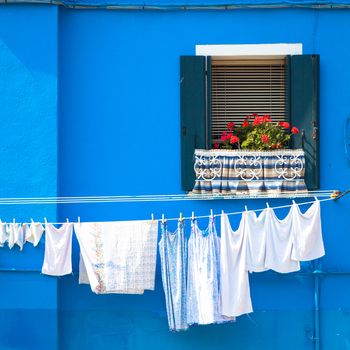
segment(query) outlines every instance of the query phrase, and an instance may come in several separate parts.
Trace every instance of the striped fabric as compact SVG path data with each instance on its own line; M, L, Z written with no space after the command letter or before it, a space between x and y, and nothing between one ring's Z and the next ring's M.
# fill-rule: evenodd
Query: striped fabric
M195 150L194 159L194 168L196 176L196 181L192 193L197 194L251 194L289 192L297 191L300 192L308 192L304 181L305 167L305 155L303 150L299 149L295 150L285 149L286 150L263 151L223 150Z

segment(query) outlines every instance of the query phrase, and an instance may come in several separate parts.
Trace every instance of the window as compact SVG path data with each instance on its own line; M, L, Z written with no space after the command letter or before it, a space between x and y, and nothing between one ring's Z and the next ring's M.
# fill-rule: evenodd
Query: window
M211 123L210 127L211 141L211 145L220 141L220 137L228 122L233 121L237 125L241 125L246 116L253 113L266 114L270 115L273 121L279 122L289 120L287 105L287 80L286 59L251 59L247 60L237 59L211 59L211 83L210 107Z
M238 60L228 60L221 57L201 56L181 56L180 61L180 93L181 133L181 169L182 189L186 191L192 190L195 177L193 169L193 153L196 148L209 149L220 133L228 118L236 117L238 122L248 113L267 113L280 118L288 118L290 122L301 130L301 136L292 143L291 148L303 148L306 156L305 180L308 190L319 189L319 142L318 138L319 128L319 55L288 55L268 62L260 59L254 60L250 57L242 57ZM248 84L250 78L254 84L250 84L249 89L244 88L244 84ZM261 81L257 80L260 73Z

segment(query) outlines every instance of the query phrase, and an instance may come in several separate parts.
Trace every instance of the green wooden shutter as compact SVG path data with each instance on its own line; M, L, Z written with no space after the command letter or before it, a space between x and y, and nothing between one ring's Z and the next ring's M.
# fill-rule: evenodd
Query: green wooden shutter
M305 180L308 190L314 190L319 189L319 97L319 55L295 55L289 57L290 105L290 117L292 125L298 127L300 131L299 135L293 136L293 148L304 148L306 160Z
M193 168L193 155L196 148L202 149L207 148L208 142L208 131L206 105L207 105L206 90L206 58L203 56L180 56L180 102L181 124L181 175L182 189L185 191L192 191L194 184L195 176Z

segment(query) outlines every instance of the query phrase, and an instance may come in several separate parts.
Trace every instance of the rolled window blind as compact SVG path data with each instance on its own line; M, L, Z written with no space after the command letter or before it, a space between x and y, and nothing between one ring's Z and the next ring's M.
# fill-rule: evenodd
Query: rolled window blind
M287 90L286 65L284 59L275 59L271 60L212 60L211 88L211 127L212 143L220 141L221 133L225 130L228 122L233 121L237 125L241 125L245 117L249 114L257 113L270 115L273 121L285 121L289 119L287 115Z

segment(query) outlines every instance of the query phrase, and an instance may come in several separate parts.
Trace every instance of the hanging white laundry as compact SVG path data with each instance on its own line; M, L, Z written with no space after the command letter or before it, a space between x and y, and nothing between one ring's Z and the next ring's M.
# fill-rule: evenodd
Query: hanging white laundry
M11 223L9 224L8 225L9 234L8 239L8 245L11 250L16 243L20 248L21 251L23 249L24 239L24 233L21 225L17 223Z
M33 222L29 225L28 223L25 227L25 241L28 242L32 243L34 247L37 246L41 238L44 231L44 229L43 225L39 222Z
M142 294L144 290L154 290L158 225L157 221L122 221L118 222L78 223L74 225L76 235L79 243L82 256L92 291L96 293L115 293Z
M266 220L267 230L266 243L266 247L265 268L273 270L277 272L284 273L294 272L300 270L300 266L299 262L292 260L293 238L293 220L292 209L289 211L287 216L282 220L278 219L273 209L267 207L266 212L267 217Z
M198 228L197 220L192 220L191 233L188 243L188 266L187 289L187 322L189 325L194 324L203 324L220 323L227 320L220 315L219 283L220 255L219 239L214 224L214 220L210 217L208 228L203 231Z
M247 213L245 211L242 216L238 230L233 232L227 215L223 213L221 216L221 227L220 272L221 314L227 317L234 317L249 313L253 311L251 301L248 273L246 269L246 242L245 229Z
M259 272L266 271L265 265L266 247L266 241L267 229L266 220L268 216L266 210L263 210L258 217L254 211L248 211L246 214L246 223L245 227L247 243L247 258L246 267L248 271L253 272Z
M14 223L10 225L13 225L14 227L14 243L18 245L20 249L20 251L22 251L25 240L23 226L20 224L16 224Z
M82 256L80 252L79 263L79 284L90 284L86 269Z
M299 261L307 261L319 258L325 255L324 244L323 244L321 220L320 205L319 201L317 199L303 215L300 210L299 206L294 203L292 207L293 219L293 230L294 238L293 242L292 259Z
M61 276L66 275L72 273L72 240L73 224L69 223L65 223L59 229L49 223L45 223L45 247L44 262L42 268L42 273L45 274L55 276Z
M8 240L9 234L9 230L8 225L0 220L0 246L3 247L4 245Z

